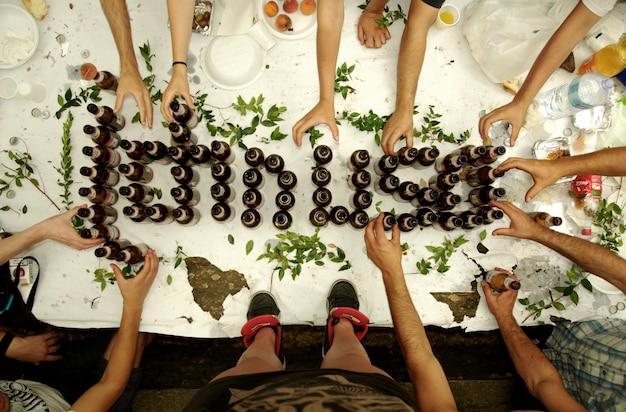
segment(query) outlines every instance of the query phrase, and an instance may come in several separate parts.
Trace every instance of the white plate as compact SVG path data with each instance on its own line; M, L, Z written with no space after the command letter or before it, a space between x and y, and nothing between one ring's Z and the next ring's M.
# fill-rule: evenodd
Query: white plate
M589 280L595 290L599 291L606 294L621 294L622 292L621 290L604 279L593 274L590 274L587 279Z
M15 56L17 51L22 55L20 59L6 58L8 60L15 60L12 62L0 62L0 69L9 69L17 67L27 62L34 54L37 48L39 41L39 32L36 20L24 9L15 5L9 4L0 4L0 59L4 60L6 56ZM12 34L10 39L8 34Z
M292 24L292 30L286 31L284 32L277 29L274 23L275 23L276 16L272 17L268 17L263 10L265 4L272 0L258 0L258 15L265 23L273 35L281 39L294 40L306 37L314 32L316 28L317 18L317 6L314 13L308 16L301 13L298 4L298 11L291 13L285 13L282 8L284 0L273 0L278 4L279 10L277 16L281 14L285 14L290 17ZM298 0L299 5L302 0Z
M243 88L255 82L261 74L265 63L264 49L248 34L231 36L216 36L211 41L201 52L201 63L204 71L215 86L229 90L235 90Z

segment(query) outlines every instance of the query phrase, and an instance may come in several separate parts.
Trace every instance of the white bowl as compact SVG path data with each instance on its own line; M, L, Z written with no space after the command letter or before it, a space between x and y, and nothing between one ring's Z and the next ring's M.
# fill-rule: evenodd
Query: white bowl
M36 20L24 9L15 5L9 4L0 4L0 69L11 69L19 66L27 62L36 52L39 41L39 31Z
M262 72L265 62L264 49L248 34L230 36L217 36L202 50L200 59L204 71L215 86L229 90L235 90L247 87L258 79Z

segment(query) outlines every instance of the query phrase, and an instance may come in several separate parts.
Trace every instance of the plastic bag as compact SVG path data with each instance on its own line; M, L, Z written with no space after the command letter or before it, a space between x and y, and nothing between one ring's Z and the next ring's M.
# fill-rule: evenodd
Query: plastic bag
M475 0L466 6L463 30L474 58L490 80L499 83L516 78L528 71L546 43L575 5L577 0Z

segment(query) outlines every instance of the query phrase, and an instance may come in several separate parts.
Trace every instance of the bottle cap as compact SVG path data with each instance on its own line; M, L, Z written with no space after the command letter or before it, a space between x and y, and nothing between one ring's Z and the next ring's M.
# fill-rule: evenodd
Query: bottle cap
M582 228L581 231L581 235L586 236L591 236L592 232L591 228Z

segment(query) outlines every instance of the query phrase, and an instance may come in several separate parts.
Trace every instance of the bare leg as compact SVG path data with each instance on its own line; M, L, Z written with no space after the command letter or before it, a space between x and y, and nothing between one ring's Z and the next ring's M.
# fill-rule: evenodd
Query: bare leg
M334 326L334 336L332 345L327 352L323 361L320 367L322 369L341 369L355 372L366 373L377 373L392 378L385 371L372 365L369 357L366 351L354 333L354 328L352 324L349 320L342 318Z
M257 332L252 343L241 356L238 361L236 366L221 373L215 377L212 381L230 376L235 376L258 373L278 371L284 370L281 360L275 355L275 344L276 336L274 330L269 327L265 327Z

